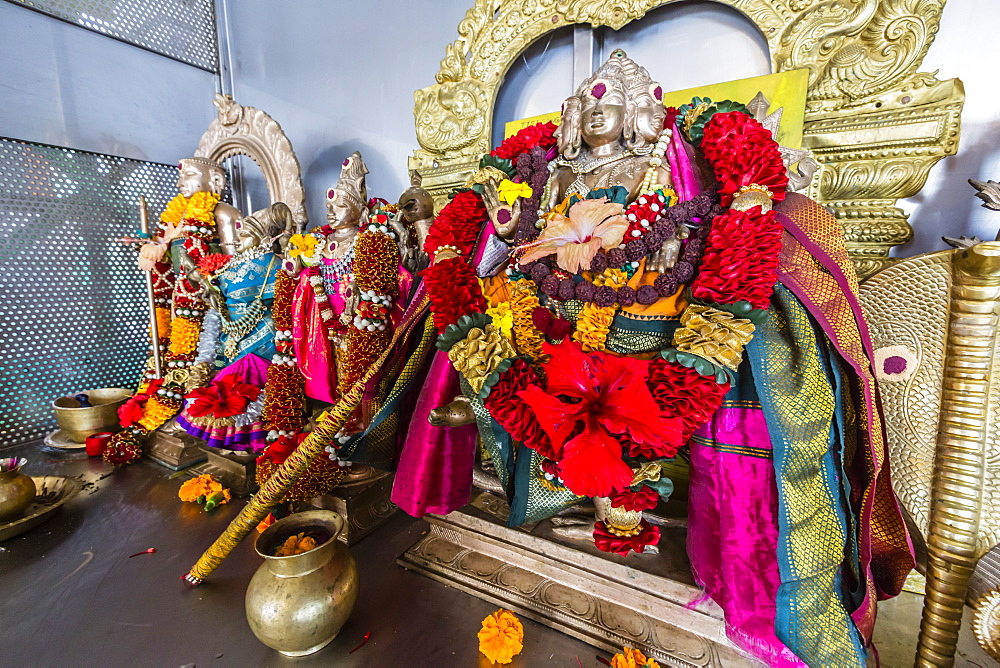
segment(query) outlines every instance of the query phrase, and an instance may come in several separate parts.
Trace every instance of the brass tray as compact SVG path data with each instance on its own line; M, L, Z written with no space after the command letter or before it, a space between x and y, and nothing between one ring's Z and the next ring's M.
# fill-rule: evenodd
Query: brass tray
M46 436L40 447L60 451L77 451L85 449L85 443L78 443L69 439L67 432L57 429Z
M31 476L36 486L37 494L33 503L25 512L23 517L0 525L0 541L7 540L33 528L47 520L67 501L77 494L82 487L80 483L73 479L60 476Z

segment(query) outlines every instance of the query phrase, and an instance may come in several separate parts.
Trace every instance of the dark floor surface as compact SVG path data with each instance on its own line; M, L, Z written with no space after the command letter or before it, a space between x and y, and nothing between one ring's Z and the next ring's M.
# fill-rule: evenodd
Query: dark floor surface
M59 475L78 478L86 488L46 523L0 545L0 666L297 666L460 667L492 665L478 652L477 634L482 619L495 610L495 606L399 567L394 560L426 530L425 522L400 514L351 549L360 568L361 593L357 607L336 640L315 655L300 659L286 658L257 641L246 623L243 598L250 578L262 561L253 551L254 532L201 587L190 587L180 579L238 512L243 502L237 500L206 515L197 505L179 502L177 490L186 477L169 479L171 472L147 460L118 470L83 453L53 453L27 446L3 451L4 456L25 456L28 475ZM525 649L509 666L563 666L577 668L600 666L595 648L524 618ZM351 655L368 631L371 640ZM129 557L153 546L157 553Z

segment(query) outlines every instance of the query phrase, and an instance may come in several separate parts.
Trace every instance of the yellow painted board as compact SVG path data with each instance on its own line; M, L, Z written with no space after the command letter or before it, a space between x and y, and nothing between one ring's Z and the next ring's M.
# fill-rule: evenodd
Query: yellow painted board
M770 101L769 113L783 107L782 119L776 139L780 145L800 149L802 141L808 78L808 71L804 69L795 70L664 93L663 100L665 105L678 107L691 101L693 97L709 98L714 101L731 100L747 104L760 92ZM558 124L560 120L559 111L505 123L505 137L509 137L524 128L542 122L551 122Z

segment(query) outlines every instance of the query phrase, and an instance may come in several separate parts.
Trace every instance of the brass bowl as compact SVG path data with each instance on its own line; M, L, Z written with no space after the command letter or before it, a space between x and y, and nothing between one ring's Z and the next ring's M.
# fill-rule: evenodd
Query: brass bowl
M80 408L79 402L72 396L60 397L52 403L58 425L71 442L82 443L92 434L103 431L119 432L118 409L133 394L130 390L119 388L104 388L84 392L93 406Z

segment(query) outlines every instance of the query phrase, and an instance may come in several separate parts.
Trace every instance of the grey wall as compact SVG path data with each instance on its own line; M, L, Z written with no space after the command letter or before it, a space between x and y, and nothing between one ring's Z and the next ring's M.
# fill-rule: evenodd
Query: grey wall
M364 0L299 0L289 4L264 0L228 0L234 88L237 102L265 109L284 125L302 164L311 219L317 223L323 216L323 192L336 181L342 159L359 148L370 165L370 194L394 199L407 184L406 159L416 145L412 118L413 90L432 83L446 44L457 37L456 27L473 0ZM0 135L168 163L190 153L215 112L210 103L216 84L214 75L0 1ZM961 77L968 91L960 153L935 167L923 192L906 203L917 237L898 254L908 255L944 247L940 234L995 236L1000 216L980 208L965 180L969 177L1000 180L1000 102L996 73L1000 57L1000 40L996 40L996 0L952 0L945 8L940 32L921 69L938 70L940 78ZM726 6L695 0L655 10L644 21L597 36L597 53L622 45L668 87L674 89L766 72L766 46L751 24ZM573 34L568 30L535 43L514 66L500 95L496 121L554 110L572 89Z
M211 103L216 84L215 75L7 2L0 2L0 136L171 164L193 152L202 133L216 115Z

